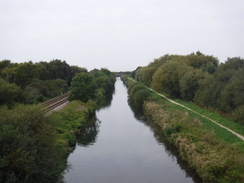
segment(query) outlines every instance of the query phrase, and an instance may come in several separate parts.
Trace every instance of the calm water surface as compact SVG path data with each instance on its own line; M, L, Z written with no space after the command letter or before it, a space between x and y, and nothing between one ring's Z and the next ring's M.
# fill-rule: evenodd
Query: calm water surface
M89 137L82 137L91 141L91 144L79 142L74 151L68 158L69 169L65 171L64 178L64 182L69 183L154 183L187 183L200 182L195 178L189 177L190 170L185 170L184 166L186 165L180 163L179 158L173 155L174 153L166 147L164 143L160 142L159 138L154 129L147 124L144 120L138 120L128 104L127 100L127 90L120 79L118 78L115 84L115 92L110 106L97 112L97 119L100 120L98 129L98 123L93 127L88 130Z

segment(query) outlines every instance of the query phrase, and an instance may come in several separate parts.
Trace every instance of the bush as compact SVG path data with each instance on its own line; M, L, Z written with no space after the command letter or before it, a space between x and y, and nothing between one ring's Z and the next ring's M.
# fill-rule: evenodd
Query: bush
M143 105L144 100L146 100L150 95L148 89L141 89L135 93L132 97L132 100L136 105L141 106Z
M244 178L244 170L243 166L244 160L244 155L242 151L233 144L229 144L218 139L218 138L214 132L206 130L203 125L204 125L198 118L192 119L187 113L172 109L168 107L164 110L165 106L157 102L148 101L144 103L144 108L145 114L148 118L161 127L163 133L166 140L173 144L177 148L182 159L187 161L191 167L195 169L198 174L203 180L203 182L235 182L239 183L243 182Z
M19 87L15 84L10 84L5 81L2 79L0 79L0 105L9 105L7 106L11 107L13 106L15 102L19 102L21 98L20 95L21 97L21 91L20 87Z
M0 173L0 182L11 182L12 179L15 182L54 182L65 167L65 157L67 153L63 146L58 146L58 139L55 128L56 124L52 118L44 114L39 106L26 106L20 105L11 110L2 107L0 111L1 120L0 123L0 160L1 164Z
M82 74L78 74L72 79L71 86L71 94L70 99L75 100L81 100L82 102L86 102L90 99L94 99L95 97L95 91L97 88L96 81L94 76L87 73L80 73Z
M130 91L129 95L130 95L132 98L134 94L138 91L142 89L145 89L145 86L144 85L140 83L136 83L135 86L134 84Z

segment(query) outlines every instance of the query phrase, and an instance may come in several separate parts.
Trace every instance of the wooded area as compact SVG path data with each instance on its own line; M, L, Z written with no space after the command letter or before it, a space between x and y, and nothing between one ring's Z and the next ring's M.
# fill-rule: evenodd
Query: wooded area
M101 70L96 69L92 70L88 73L82 73L78 74L72 79L70 91L71 91L70 100L75 100L73 99L80 100L86 102L90 99L96 100L97 101L101 101L104 97L107 94L114 90L115 76L115 74L107 69L102 68Z
M165 92L182 99L194 102L202 107L214 110L231 119L241 124L244 124L244 97L243 93L244 89L244 59L238 57L228 58L226 62L219 64L218 59L212 56L205 55L198 51L197 53L193 53L185 56L181 55L165 55L158 59L156 59L147 66L143 67L139 67L134 71L132 72L132 76L137 80L143 82L148 86L159 92Z
M107 69L95 69L89 72L85 68L81 68L76 66L69 66L65 61L57 60L53 60L49 62L42 62L34 63L30 62L22 63L12 63L8 60L4 60L0 62L0 161L0 182L14 182L18 183L29 182L57 182L66 167L66 160L67 156L72 150L76 143L76 138L87 125L91 117L94 116L96 108L110 92L111 96L114 90L115 74ZM35 104L56 96L69 91L70 91L70 98L71 102L60 111L53 112L47 115L42 106Z
M76 66L71 66L66 63L66 61L57 60L53 60L49 62L42 61L37 63L30 62L20 63L13 63L9 60L4 60L0 62L0 105L6 104L10 107L14 105L14 103L19 103L32 104L44 101L48 99L59 95L68 91L72 78L78 73L82 72L86 73L87 69Z

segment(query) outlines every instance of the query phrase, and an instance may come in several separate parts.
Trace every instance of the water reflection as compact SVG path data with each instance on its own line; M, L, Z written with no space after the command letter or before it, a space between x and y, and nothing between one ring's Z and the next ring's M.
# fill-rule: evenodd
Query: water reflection
M189 164L185 161L181 159L178 152L176 148L168 142L166 141L160 128L157 124L153 123L149 120L147 120L143 113L143 109L142 106L139 106L135 104L128 98L128 104L133 112L134 113L134 117L140 122L144 124L150 128L153 133L155 138L159 144L163 145L165 150L166 154L170 157L175 161L176 160L181 169L186 173L186 177L191 177L194 181L196 183L200 183L202 182L201 178L197 175L195 170L189 167Z
M97 107L96 111L100 111L101 109L110 107L113 99L113 95L115 91L115 90L114 86L109 93L107 93L104 99L104 101L103 99Z
M94 118L91 118L87 125L84 129L82 129L80 134L81 135L77 136L77 145L86 147L87 146L92 145L96 142L96 138L99 131L100 122L96 117L92 117Z
M87 147L85 146L93 145L96 141L97 134L99 133L99 128L101 121L96 117L98 116L93 116L95 117L92 117L88 123L87 123L85 128L81 130L81 132L79 136L77 136L77 145ZM113 93L114 95L115 88L113 88L110 93L108 93L105 97L105 99L100 102L96 109L97 112L101 110L102 109L107 108L111 106L111 102L113 98Z
M169 183L174 182L189 183L193 183L192 178L188 177L189 173L185 173L185 167L181 164L179 168L179 160L171 152L161 139L160 131L146 120L140 113L140 111L132 112L127 102L127 91L120 79L117 79L116 84L116 90L112 100L107 103L109 107L101 109L97 113L97 117L100 121L95 120L96 125L87 130L84 134L88 134L88 137L83 136L73 153L71 153L68 159L68 164L70 165L70 169L66 170L64 177L64 182L71 183L77 183L81 182L90 183L106 183L110 182L123 183L127 182L138 183L146 183L150 182L155 183ZM88 143L82 139L87 139L89 143Z

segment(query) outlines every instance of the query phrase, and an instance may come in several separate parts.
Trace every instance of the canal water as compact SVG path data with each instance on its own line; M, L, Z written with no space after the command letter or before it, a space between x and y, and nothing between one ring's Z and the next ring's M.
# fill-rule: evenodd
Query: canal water
M96 115L97 119L95 125L88 128L84 134L89 136L80 137L81 141L77 143L75 150L68 156L68 164L69 166L64 175L63 182L70 183L156 183L187 183L200 182L191 170L187 169L187 165L179 159L172 149L166 145L160 135L154 127L141 116L133 112L128 103L127 89L126 89L119 77L115 84L115 91L110 105L97 111ZM89 141L85 143L84 138Z

